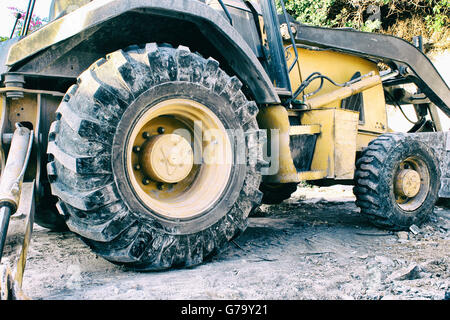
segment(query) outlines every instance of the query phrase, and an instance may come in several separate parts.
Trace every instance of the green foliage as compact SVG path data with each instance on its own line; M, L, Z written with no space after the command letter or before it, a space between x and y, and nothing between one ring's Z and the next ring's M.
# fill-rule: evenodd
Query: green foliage
M0 42L3 42L9 39L8 37L4 37L0 36Z
M286 10L291 14L298 20L304 23L309 24L323 26L329 26L330 22L328 18L329 11L331 7L337 0L285 0ZM280 11L280 0L276 0L279 11Z
M364 21L364 11L371 5L381 6L384 10L384 14L383 19L404 19L409 16L419 16L430 31L442 32L446 27L448 30L450 10L450 0L285 0L286 9L294 18L303 23L327 27L349 27L368 32L378 31L382 29L382 22L377 20L371 21ZM280 0L276 0L277 6L280 13L281 11Z
M373 32L380 29L382 24L380 20L375 20L373 21L368 21L364 22L364 23L361 27L361 31L369 32Z
M436 1L428 0L433 6L432 10L433 14L425 16L425 20L428 28L433 31L437 32L441 32L449 23L450 0L444 0Z
M27 13L23 10L19 9L15 7L8 7L8 10L9 8L11 14L15 17L19 14L21 16L16 27L13 37L18 37L23 27L26 14ZM32 32L38 29L47 23L48 23L48 19L46 18L42 18L34 14L33 14L31 19L30 21L29 32Z

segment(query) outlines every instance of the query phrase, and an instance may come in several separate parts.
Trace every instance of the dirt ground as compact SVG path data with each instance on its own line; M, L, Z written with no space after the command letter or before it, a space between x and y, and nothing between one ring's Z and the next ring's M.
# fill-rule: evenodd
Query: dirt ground
M32 299L54 300L79 299L99 300L108 299L134 300L199 299L213 300L218 299L285 299L443 299L450 294L450 241L450 210L438 207L428 223L422 225L416 234L412 232L391 232L375 228L368 223L354 203L354 197L349 186L334 186L325 188L299 188L292 198L277 206L261 206L257 217L251 218L249 227L243 235L225 248L222 253L201 265L190 269L178 269L164 272L136 273L112 264L97 256L74 234L69 232L59 233L35 226L24 279L24 291ZM17 233L23 221L19 215L12 219L5 254L12 261L20 247Z
M391 232L378 229L369 224L354 203L354 197L350 186L336 186L324 188L299 188L292 198L277 206L261 206L257 217L251 218L249 226L244 234L225 248L221 254L194 268L148 273L136 273L112 264L97 256L72 232L59 233L50 231L35 225L25 273L23 289L30 298L43 300L86 299L94 300L115 299L126 300L205 299L209 300L222 299L314 299L450 299L450 210L438 206L428 222L413 232ZM13 262L20 248L24 217L19 213L12 218L9 230L3 263ZM448 84L450 73L450 51L431 58ZM391 107L389 117L393 119L389 125L396 130L402 131L411 127ZM443 126L446 131L450 128L450 119L443 117Z

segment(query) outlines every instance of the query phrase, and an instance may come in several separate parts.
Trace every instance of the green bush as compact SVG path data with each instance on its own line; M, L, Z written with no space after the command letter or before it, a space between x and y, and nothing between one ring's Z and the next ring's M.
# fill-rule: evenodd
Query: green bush
M437 32L441 32L446 26L448 29L449 20L450 20L449 16L450 12L450 0L444 0L436 1L428 0L433 6L432 11L433 9L433 14L425 16L425 20L428 28Z
M329 13L330 9L337 0L318 0L320 1L312 0L285 0L285 4L286 10L298 20L304 23L321 26L330 26L330 22L328 18ZM276 0L279 12L280 10L280 1Z
M286 9L294 18L303 23L320 26L329 27L351 27L359 30L371 32L382 28L382 22L386 25L390 23L413 16L420 16L427 28L433 32L441 32L448 27L449 23L450 5L450 0L285 0ZM370 4L382 7L383 16L382 19L387 21L364 21L364 13ZM276 0L279 11L281 11L280 0Z

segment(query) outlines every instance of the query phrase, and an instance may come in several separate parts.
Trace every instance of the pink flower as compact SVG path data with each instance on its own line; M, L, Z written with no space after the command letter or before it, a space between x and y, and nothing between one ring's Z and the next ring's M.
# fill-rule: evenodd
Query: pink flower
M8 7L8 8L11 12L11 13L15 18L18 14L22 15L20 16L18 25L16 29L16 35L18 35L23 26L24 20L26 15L25 11L15 7ZM34 14L33 14L31 19L30 22L30 26L29 31L31 32L36 30L43 26L44 24L48 22L48 20L47 19L43 19L38 16Z

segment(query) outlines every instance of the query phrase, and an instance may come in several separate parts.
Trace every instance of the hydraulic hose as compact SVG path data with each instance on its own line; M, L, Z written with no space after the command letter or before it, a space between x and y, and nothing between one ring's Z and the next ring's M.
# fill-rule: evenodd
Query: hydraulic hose
M4 245L11 215L17 211L20 199L20 193L23 179L31 152L33 141L33 131L16 123L16 129L13 136L7 161L1 176L0 187L0 262L3 253Z

